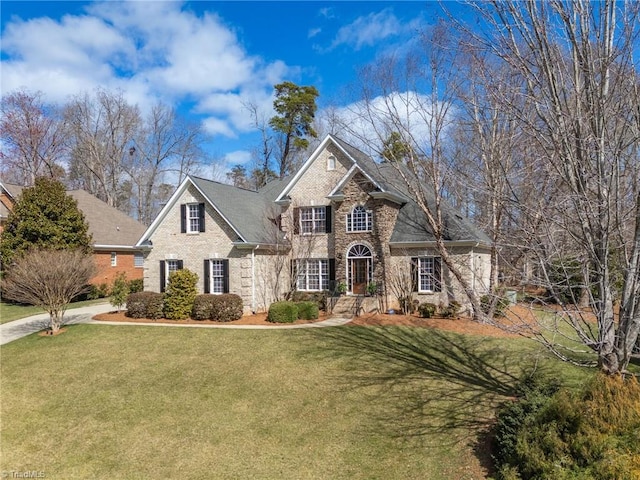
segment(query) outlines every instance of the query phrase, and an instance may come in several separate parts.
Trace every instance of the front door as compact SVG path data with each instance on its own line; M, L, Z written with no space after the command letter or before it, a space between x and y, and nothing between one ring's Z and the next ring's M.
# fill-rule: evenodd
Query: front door
M364 295L366 292L366 287L369 280L368 276L369 268L369 259L351 259L351 267L350 276L352 285L351 286L351 291L353 294Z

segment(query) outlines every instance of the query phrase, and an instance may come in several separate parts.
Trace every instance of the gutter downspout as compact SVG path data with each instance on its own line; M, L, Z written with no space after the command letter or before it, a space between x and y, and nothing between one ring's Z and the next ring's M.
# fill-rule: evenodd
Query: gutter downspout
M255 296L256 292L255 277L255 250L259 248L259 245L256 245L251 252L251 276L252 280L251 285L252 292L251 293L251 305L252 313L256 314L256 300Z

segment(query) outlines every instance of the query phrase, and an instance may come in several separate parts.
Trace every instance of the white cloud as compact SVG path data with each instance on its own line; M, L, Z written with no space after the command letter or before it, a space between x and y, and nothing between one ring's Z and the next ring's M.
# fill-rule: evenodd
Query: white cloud
M252 160L251 153L245 150L239 150L235 151L225 154L225 161L227 165L243 165L248 163Z
M320 28L311 28L313 29L309 29L308 33L307 38L312 38L316 36L322 32L322 29Z
M389 37L399 35L403 30L403 26L389 8L377 13L371 13L365 16L359 17L353 22L340 28L330 46L329 50L333 49L341 45L347 45L357 50L365 46L372 46L381 41Z
M317 117L322 118L332 117L334 124L333 131L341 138L364 151L375 158L377 150L392 131L406 132L415 141L418 148L425 152L429 150L430 128L436 109L440 115L443 104L433 105L430 96L410 91L408 92L393 92L387 95L376 97L367 102L360 101L332 110L328 116L321 111ZM446 117L453 118L455 111L451 108ZM332 130L327 126L323 126L325 131Z
M20 88L43 92L49 101L64 102L69 96L97 88L122 89L128 101L139 104L143 111L158 99L169 104L187 100L195 104L198 112L208 117L202 123L209 133L232 137L252 127L242 105L252 99L259 99L261 105L271 98L273 85L298 72L281 61L265 62L262 58L249 54L240 42L234 30L213 12L199 16L184 8L183 2L146 1L124 2L105 1L88 5L85 15L67 15L58 21L43 17L26 21L12 20L7 23L2 35L2 93L10 92Z

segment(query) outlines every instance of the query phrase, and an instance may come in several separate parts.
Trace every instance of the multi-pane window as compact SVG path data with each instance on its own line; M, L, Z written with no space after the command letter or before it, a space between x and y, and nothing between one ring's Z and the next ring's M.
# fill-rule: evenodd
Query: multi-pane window
M116 267L117 265L117 253L115 252L111 252L111 258L110 263L111 267Z
M142 253L140 252L135 252L134 255L134 267L138 268L142 268L144 265L144 257Z
M417 284L419 292L441 292L441 259L438 257L420 257L415 259L414 260L417 271Z
M300 232L304 234L317 233L326 233L326 211L324 206L320 207L312 207L300 208L299 220L300 222Z
M372 212L365 209L365 207L359 205L354 207L351 213L347 214L347 232L361 232L372 231Z
M167 281L172 273L181 269L182 267L182 262L179 260L166 260L166 277Z
M211 270L211 293L218 294L224 293L225 275L224 260L210 260Z
M310 291L328 290L329 286L329 269L328 260L324 259L306 259L304 260L296 260L297 276L297 290Z
M200 215L199 204L187 204L187 233L195 233L200 231Z

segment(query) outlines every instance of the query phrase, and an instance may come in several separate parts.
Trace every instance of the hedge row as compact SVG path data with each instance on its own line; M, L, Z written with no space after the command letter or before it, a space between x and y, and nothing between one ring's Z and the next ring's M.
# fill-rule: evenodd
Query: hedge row
M190 316L195 320L213 320L226 322L241 319L243 312L243 305L242 300L238 295L232 294L215 295L211 294L200 294L195 297L190 308ZM166 304L166 295L154 292L139 292L130 294L127 299L127 309L126 316L133 318L144 318L157 319L165 317Z

